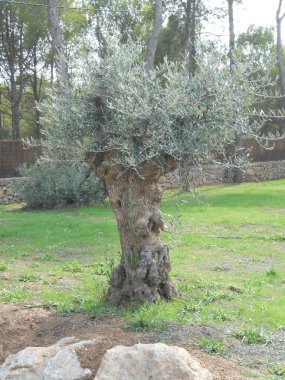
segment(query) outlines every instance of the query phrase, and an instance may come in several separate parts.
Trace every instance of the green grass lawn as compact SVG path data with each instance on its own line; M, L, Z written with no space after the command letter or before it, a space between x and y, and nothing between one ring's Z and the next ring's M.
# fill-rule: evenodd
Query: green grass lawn
M202 324L211 322L221 324L230 323L238 329L255 329L250 331L274 331L285 326L285 180L252 184L244 184L237 186L209 187L200 189L194 197L190 194L178 197L172 192L167 192L162 203L162 209L167 220L168 232L164 232L164 239L172 246L172 276L181 294L181 298L155 304L132 307L126 311L118 311L104 303L104 293L107 289L108 277L113 266L119 259L119 242L113 213L108 207L88 207L33 211L23 211L20 205L0 206L0 302L24 302L34 304L49 305L65 315L76 310L96 317L106 313L117 313L127 318L129 329L158 329L162 327L161 321L174 321L183 323Z

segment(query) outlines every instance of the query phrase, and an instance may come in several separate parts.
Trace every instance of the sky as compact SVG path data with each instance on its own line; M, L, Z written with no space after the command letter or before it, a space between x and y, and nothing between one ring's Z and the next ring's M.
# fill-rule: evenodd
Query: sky
M259 26L264 26L268 27L275 26L275 22L276 12L278 6L279 0L243 0L241 4L234 4L235 33L237 35L246 31L249 25L253 24ZM226 36L219 38L225 42L229 39L227 38L228 30L228 20L224 20L217 22L213 25L212 23L205 26L204 31L216 34L223 34ZM205 2L207 6L207 3L214 7L215 6L221 6L225 7L226 0L208 0ZM285 21L284 19L283 34L283 39L285 42ZM285 11L285 0L283 7L283 11Z
M245 32L250 24L255 24L259 26L274 26L275 24L276 11L278 6L279 0L243 0L242 4L235 5L234 11L236 16L236 28L237 33Z

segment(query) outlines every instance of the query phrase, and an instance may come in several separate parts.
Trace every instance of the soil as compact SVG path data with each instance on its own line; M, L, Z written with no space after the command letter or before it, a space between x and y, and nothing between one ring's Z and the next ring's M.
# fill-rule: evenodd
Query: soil
M96 321L80 314L73 314L67 317L57 315L53 311L38 307L28 307L18 304L1 304L0 309L0 365L8 355L15 353L28 346L47 346L55 343L65 337L75 337L81 340L99 338L99 342L78 352L79 358L83 368L90 368L95 376L105 352L112 347L118 345L130 346L139 343L146 343L161 342L186 348L192 355L198 359L203 367L207 368L212 372L214 380L243 380L250 379L243 375L245 369L238 365L237 361L231 359L208 355L200 350L195 343L195 335L203 334L212 336L217 333L210 327L195 327L187 328L176 325L169 326L163 333L151 333L129 332L124 329L125 321L119 318L110 316Z

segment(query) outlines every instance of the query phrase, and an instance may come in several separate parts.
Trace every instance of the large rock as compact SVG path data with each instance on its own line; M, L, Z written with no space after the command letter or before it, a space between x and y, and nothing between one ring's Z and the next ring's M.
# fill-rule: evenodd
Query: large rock
M108 350L104 357L95 379L96 380L184 380L212 380L212 376L208 370L202 368L198 361L191 357L191 355L183 348L158 343L156 344L138 344L131 347L118 346Z
M47 347L28 347L14 355L8 357L0 368L0 379L3 380L87 380L92 378L92 374L91 370L81 368L81 366L77 356L76 351L88 345L98 343L99 338L88 341L75 342L75 338L64 338L54 345Z

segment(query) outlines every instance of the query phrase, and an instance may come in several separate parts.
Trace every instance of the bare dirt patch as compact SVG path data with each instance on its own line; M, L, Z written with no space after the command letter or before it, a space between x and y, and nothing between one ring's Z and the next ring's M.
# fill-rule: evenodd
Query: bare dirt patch
M120 345L130 346L139 343L143 343L164 342L168 344L181 346L187 349L193 356L198 358L202 365L210 370L213 374L215 380L244 380L249 379L243 375L243 369L238 365L237 361L231 359L212 356L202 352L198 348L195 342L195 332L202 330L194 327L190 329L186 329L179 326L169 326L165 332L161 334L128 332L123 328L125 321L119 318L110 316L99 321L95 321L83 315L76 314L66 317L60 316L49 310L41 308L28 308L19 304L2 304L0 307L0 363L2 363L9 354L15 353L28 346L47 346L55 343L64 337L73 336L81 340L86 339L93 339L100 336L99 342L93 346L89 346L79 352L79 356L82 366L90 368L94 375L99 367L104 353L113 346Z

